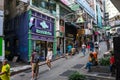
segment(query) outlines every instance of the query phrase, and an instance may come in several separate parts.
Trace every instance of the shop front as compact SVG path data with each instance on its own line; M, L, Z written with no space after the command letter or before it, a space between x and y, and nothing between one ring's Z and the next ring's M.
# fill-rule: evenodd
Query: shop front
M53 18L38 12L32 10L31 13L31 19L35 21L33 21L33 26L31 28L31 35L30 33L31 37L31 42L32 46L31 44L32 47L31 47L33 51L34 49L40 54L41 58L41 59L45 60L45 58L47 54L47 49L48 47L52 48L53 51L54 44L53 46L54 38L54 23L55 19Z
M76 26L72 25L70 22L66 22L68 23L65 23L65 39L66 43L65 41L66 45L66 49L69 44L73 46L76 44L74 44L76 40L77 30Z

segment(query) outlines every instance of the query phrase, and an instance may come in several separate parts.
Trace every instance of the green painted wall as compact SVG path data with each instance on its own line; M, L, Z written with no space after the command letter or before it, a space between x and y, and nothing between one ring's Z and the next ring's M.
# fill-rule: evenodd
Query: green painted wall
M56 20L53 22L55 23L54 26L54 38L53 47L53 51L55 58L57 54L56 50L57 48L57 44L56 31Z
M0 37L0 56L2 56L2 52L3 46L2 47L3 42L3 38Z
M28 49L29 47L28 52L28 58L30 62L30 59L32 51L32 47L31 34L31 30L29 28L28 37L29 40L28 45L29 45ZM31 17L32 12L31 14L31 10L29 10L29 21Z

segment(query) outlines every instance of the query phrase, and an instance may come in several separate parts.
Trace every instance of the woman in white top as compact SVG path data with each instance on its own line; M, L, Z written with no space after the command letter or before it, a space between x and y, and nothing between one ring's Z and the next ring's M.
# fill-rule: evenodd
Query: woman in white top
M48 50L46 59L46 63L48 66L50 71L51 67L51 63L52 57L52 52L51 48L48 48Z
M86 46L83 42L82 47L82 52L85 57L86 50Z

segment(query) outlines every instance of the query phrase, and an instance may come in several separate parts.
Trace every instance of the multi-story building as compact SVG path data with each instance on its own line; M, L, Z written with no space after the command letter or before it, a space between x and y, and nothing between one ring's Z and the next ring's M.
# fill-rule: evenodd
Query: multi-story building
M40 54L42 59L45 59L47 52L47 48L50 47L53 49L54 56L56 56L57 52L56 51L57 46L59 46L61 49L61 53L65 53L67 44L71 43L72 42L74 43L78 38L79 36L79 41L84 41L84 39L83 38L91 36L91 40L93 36L92 35L94 30L93 27L96 23L97 24L98 19L97 19L99 16L96 11L102 11L102 6L101 9L99 5L99 8L100 10L97 9L96 5L96 0L92 1L92 0L90 2L85 0L59 0L61 1L55 0L29 0L31 1L25 0L15 0L9 1L11 0L6 0L5 3L5 24L4 28L5 42L5 56L9 58L7 59L11 59L15 56L19 56L21 60L26 61L28 61L32 52L33 49L36 49Z
M73 13L72 12L71 8L64 4L60 1L50 0L30 0L30 2L29 2L26 0L15 0L11 1L7 0L5 2L5 8L6 12L5 19L4 36L5 34L5 56L10 60L15 56L19 56L21 60L25 61L29 61L32 50L35 49L39 52L42 59L45 59L47 52L47 48L50 47L53 49L54 56L56 56L56 49L57 45L59 45L63 48L65 45L64 39L65 31L64 19L60 16L64 16L69 13ZM56 35L57 32L60 32L60 35ZM63 52L66 49L61 49L63 54ZM11 5L6 5L9 4Z

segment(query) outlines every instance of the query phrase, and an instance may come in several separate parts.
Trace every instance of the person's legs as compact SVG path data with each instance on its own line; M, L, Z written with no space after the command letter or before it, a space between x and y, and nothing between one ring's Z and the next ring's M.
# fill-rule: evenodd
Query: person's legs
M35 76L35 63L32 63L32 80L34 80Z
M82 49L82 52L85 57L85 49Z
M51 62L52 61L48 60L46 62L50 70L51 66Z
M35 74L36 80L38 78L39 70L39 66L37 62L36 66L35 70L36 70Z
M89 72L91 69L92 64L93 63L89 62L87 63L85 68L88 69Z

